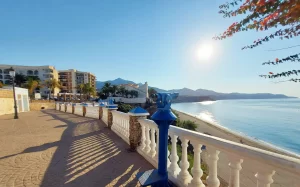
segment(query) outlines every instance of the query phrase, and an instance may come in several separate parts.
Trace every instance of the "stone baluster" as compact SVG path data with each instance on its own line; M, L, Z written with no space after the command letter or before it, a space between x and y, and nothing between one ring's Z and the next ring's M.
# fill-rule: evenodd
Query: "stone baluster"
M155 136L155 127L151 126L151 144L150 145L151 149L150 153L151 157L155 157L156 153L156 149Z
M140 107L137 107L129 111L129 136L130 150L132 151L136 151L137 148L140 143L142 134L141 125L138 120L139 119L145 119L149 114L147 111ZM146 135L146 147L145 149L149 152L150 150L151 149L147 150L147 146L149 148L151 147L149 146L150 142L149 137L149 126ZM148 137L148 141L147 140ZM148 136L147 135L148 133ZM149 144L148 143L149 141Z
M187 150L189 140L184 137L182 139L182 155L181 159L180 164L181 171L179 172L178 177L179 181L183 184L186 185L191 181L192 177L189 172L188 170L190 165L188 161Z
M229 165L230 169L230 174L229 187L239 187L240 185L240 170L242 169L241 165L243 161L244 160L237 157L234 155L230 155L230 161Z
M103 109L100 105L99 110L99 119L101 120L103 116Z
M258 171L255 176L257 180L257 187L270 187L270 185L274 182L272 177L275 173L275 171L269 167L265 165L263 166L256 167L258 168Z
M83 117L85 117L87 112L86 110L86 106L83 106L82 109L83 113Z
M72 104L72 114L76 113L75 112L75 105L77 104Z
M146 137L145 135L146 139L146 142L145 140L146 145L145 150L146 153L149 153L151 149L150 144L151 143L149 135L149 131L150 129L148 124L146 124L145 133Z
M146 139L145 134L145 125L143 124L141 124L142 133L141 140L141 146L140 148L143 152L144 151L146 144L145 143Z
M207 177L207 181L208 187L219 187L220 183L220 182L217 175L217 163L219 158L218 156L220 152L220 151L217 150L211 147L210 147L207 152L208 152L208 157L209 175Z
M194 164L192 170L193 178L190 184L189 183L189 187L205 187L205 186L202 181L201 178L203 174L203 172L201 168L201 149L202 145L197 141L191 141L192 144L194 148Z
M170 134L172 145L171 153L170 157L171 163L169 169L169 173L175 177L176 176L177 176L180 171L180 169L178 165L178 162L179 158L177 154L177 140L178 136L174 134Z
M154 158L157 163L158 161L158 157L159 151L158 153L159 149L159 130L156 126L155 131L156 129L156 154ZM170 153L168 153L169 155L168 156L168 160L166 161L170 162L169 157ZM170 164L171 163L168 163L168 168Z
M64 107L64 112L67 112L67 104L65 102Z

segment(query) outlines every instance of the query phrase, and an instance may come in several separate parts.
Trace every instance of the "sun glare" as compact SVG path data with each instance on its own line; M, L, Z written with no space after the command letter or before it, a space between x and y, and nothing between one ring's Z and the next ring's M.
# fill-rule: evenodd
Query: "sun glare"
M197 54L198 59L201 60L206 60L210 59L213 54L214 49L212 44L208 43L204 43L206 44L203 44L198 48L196 52Z

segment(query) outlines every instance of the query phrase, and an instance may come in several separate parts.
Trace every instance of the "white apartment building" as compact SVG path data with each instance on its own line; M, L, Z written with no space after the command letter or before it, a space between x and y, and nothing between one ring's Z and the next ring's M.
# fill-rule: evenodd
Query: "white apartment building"
M0 63L0 82L4 83L5 84L10 84L11 81L10 80L9 69L12 67L16 72L16 73L25 75L26 76L38 76L42 83L46 80L53 79L59 80L58 71L52 66L30 66L10 65L1 65ZM44 96L48 96L49 92L49 89L45 87L42 87L40 90L41 95ZM57 87L54 91L54 95L56 95L61 90L58 88Z
M96 89L96 79L95 75L89 72L84 72L73 69L68 69L70 70L59 70L59 79L61 83L61 92L64 93L71 93L75 94L80 92L76 89L79 84L83 84L90 83L90 85Z

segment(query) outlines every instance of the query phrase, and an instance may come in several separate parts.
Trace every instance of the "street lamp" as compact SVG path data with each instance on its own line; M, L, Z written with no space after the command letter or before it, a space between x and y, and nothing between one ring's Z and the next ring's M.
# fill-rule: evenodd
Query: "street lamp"
M15 71L12 67L9 69L9 73L12 78L13 91L14 99L14 108L15 112L14 115L14 119L18 119L18 114L16 101L15 86L14 84L15 80Z

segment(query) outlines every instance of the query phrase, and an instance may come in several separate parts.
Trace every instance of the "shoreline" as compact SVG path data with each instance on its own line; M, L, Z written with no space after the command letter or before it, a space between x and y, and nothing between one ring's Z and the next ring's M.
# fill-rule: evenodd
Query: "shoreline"
M199 132L213 136L214 136L228 140L246 145L269 151L277 153L296 158L300 159L300 155L296 153L289 151L271 144L270 143L259 140L246 135L246 134L239 133L222 126L218 124L214 124L210 122L208 122L198 117L191 114L172 109L173 110L177 113L178 113L180 119L183 120L189 120L195 122L197 125L197 132Z

